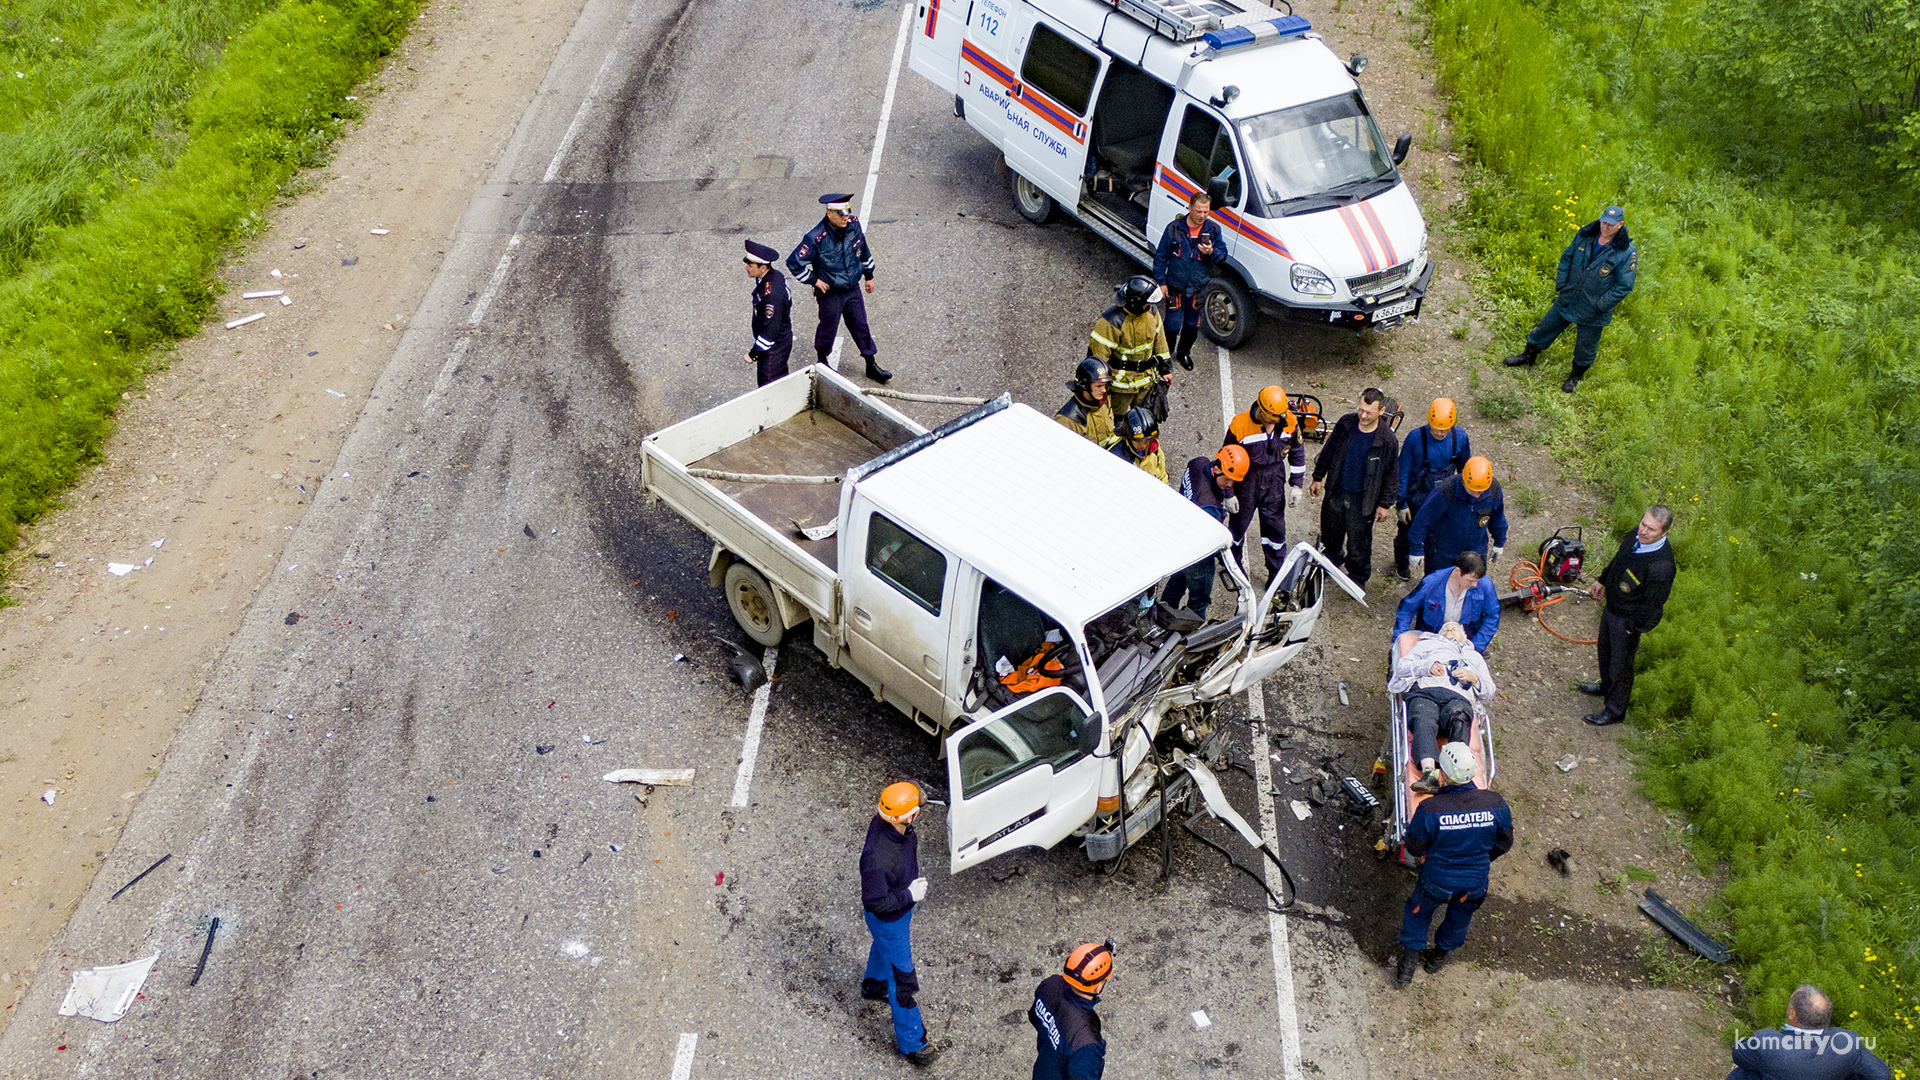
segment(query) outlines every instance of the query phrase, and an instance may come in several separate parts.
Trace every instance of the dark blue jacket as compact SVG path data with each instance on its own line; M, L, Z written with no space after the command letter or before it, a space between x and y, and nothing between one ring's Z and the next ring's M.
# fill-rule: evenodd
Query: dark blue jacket
M1505 546L1509 526L1504 514L1504 499L1501 487L1496 480L1488 490L1476 496L1466 490L1463 478L1456 474L1440 484L1416 513L1409 529L1410 550L1416 557L1425 552L1432 566L1450 562L1462 551L1472 550L1485 555L1490 531L1494 546Z
M1637 266L1637 253L1623 224L1612 242L1596 249L1599 226L1597 221L1581 229L1563 252L1556 276L1557 305L1570 321L1580 325L1604 327L1610 323L1614 306L1634 289Z
M863 907L883 922L895 921L910 911L914 905L908 890L910 883L920 876L917 858L917 834L911 826L902 834L877 813L870 822L860 860L861 887Z
M1444 438L1436 440L1432 437L1430 425L1424 425L1409 434L1400 447L1397 505L1402 508L1411 507L1418 509L1435 486L1449 475L1458 474L1472 454L1468 434L1455 425Z
M1444 622L1447 582L1454 568L1448 565L1427 575L1419 585L1402 600L1398 608L1393 634L1394 638L1409 630L1438 632ZM1489 578L1483 576L1463 597L1459 622L1471 639L1475 649L1483 654L1496 633L1500 622L1500 607L1497 590Z
M1037 1032L1037 1054L1032 1074L1033 1080L1101 1080L1104 1069L1106 1043L1101 1037L1101 1020L1092 1008L1099 998L1084 998L1066 984L1064 976L1057 974L1046 978L1038 987L1027 1017Z
M1891 1080L1892 1073L1885 1061L1861 1043L1861 1037L1847 1028L1829 1027L1813 1032L1762 1029L1732 1042L1731 1057L1735 1067L1726 1080Z
M1191 294L1203 288L1211 278L1211 268L1227 259L1227 250L1220 226L1210 218L1204 222L1198 238L1190 235L1184 213L1168 224L1156 250L1153 268L1154 280L1172 292ZM1202 256L1198 250L1201 240L1210 240L1213 250L1211 256Z
M792 344L792 331L790 315L791 303L784 276L777 270L769 267L752 290L752 329L754 340L749 354L755 361Z
M844 228L837 229L824 219L807 234L785 262L797 281L810 287L818 280L836 288L854 287L863 277L870 280L874 277L875 263L858 219L852 217Z
M1490 861L1506 853L1514 843L1511 811L1499 793L1481 790L1470 782L1445 786L1419 804L1404 836L1405 851L1422 860L1420 877L1443 890L1480 890L1488 886Z
M1211 472L1215 458L1204 456L1196 456L1190 460L1179 484L1180 494L1193 502L1217 520L1225 521L1228 516L1220 504L1222 500L1233 495L1234 487L1232 482L1223 478L1216 480Z

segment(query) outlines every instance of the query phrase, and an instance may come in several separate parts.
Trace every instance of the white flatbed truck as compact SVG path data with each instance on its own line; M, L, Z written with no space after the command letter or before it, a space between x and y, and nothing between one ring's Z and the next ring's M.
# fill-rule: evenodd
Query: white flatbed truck
M1232 559L1227 529L1178 493L1032 409L1001 396L932 431L817 364L649 435L643 442L643 487L713 539L710 575L748 636L768 646L805 621L820 652L942 741L950 785L948 824L952 872L1021 847L1047 848L1076 836L1097 862L1115 858L1160 820L1160 806L1208 789L1205 760L1225 755L1214 707L1287 664L1311 635L1328 581L1361 600L1364 592L1304 543L1294 549L1261 596ZM1173 626L1151 605L1155 589L1168 577L1206 558L1216 560L1236 601L1227 613ZM1259 844L1243 821L1208 795L1208 809Z

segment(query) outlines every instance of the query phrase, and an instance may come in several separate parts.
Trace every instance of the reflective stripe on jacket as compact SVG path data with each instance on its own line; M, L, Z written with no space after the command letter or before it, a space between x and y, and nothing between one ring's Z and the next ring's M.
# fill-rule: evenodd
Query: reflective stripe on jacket
M1171 359L1160 314L1151 307L1139 315L1131 315L1116 305L1097 319L1089 335L1088 354L1107 363L1112 370L1110 386L1113 390L1131 393L1149 387L1156 374L1171 373Z

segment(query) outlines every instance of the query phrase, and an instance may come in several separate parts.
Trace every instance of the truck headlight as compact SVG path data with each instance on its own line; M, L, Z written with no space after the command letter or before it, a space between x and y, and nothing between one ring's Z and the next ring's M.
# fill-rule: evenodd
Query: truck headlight
M1297 263L1291 268L1291 283L1294 290L1303 294L1317 296L1332 296L1335 292L1335 287L1329 277L1315 267Z

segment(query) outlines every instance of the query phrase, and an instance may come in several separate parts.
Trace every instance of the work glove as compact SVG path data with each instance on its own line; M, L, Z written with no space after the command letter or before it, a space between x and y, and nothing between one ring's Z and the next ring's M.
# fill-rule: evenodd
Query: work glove
M927 893L928 885L928 878L920 877L913 880L908 887L908 891L911 898L915 903L922 901Z
M1238 513L1240 509L1240 503L1237 496L1229 496L1220 503L1222 509L1230 516Z
M1414 556L1409 559L1410 575L1415 581L1423 580L1424 574L1424 556Z
M1407 506L1400 506L1397 511L1397 519L1400 525L1410 525L1413 517L1413 512L1411 508Z
M1504 549L1501 545L1494 545L1489 547L1489 566L1497 563Z
M1289 508L1294 507L1298 505L1302 497L1302 489L1298 486L1288 486L1287 504Z

